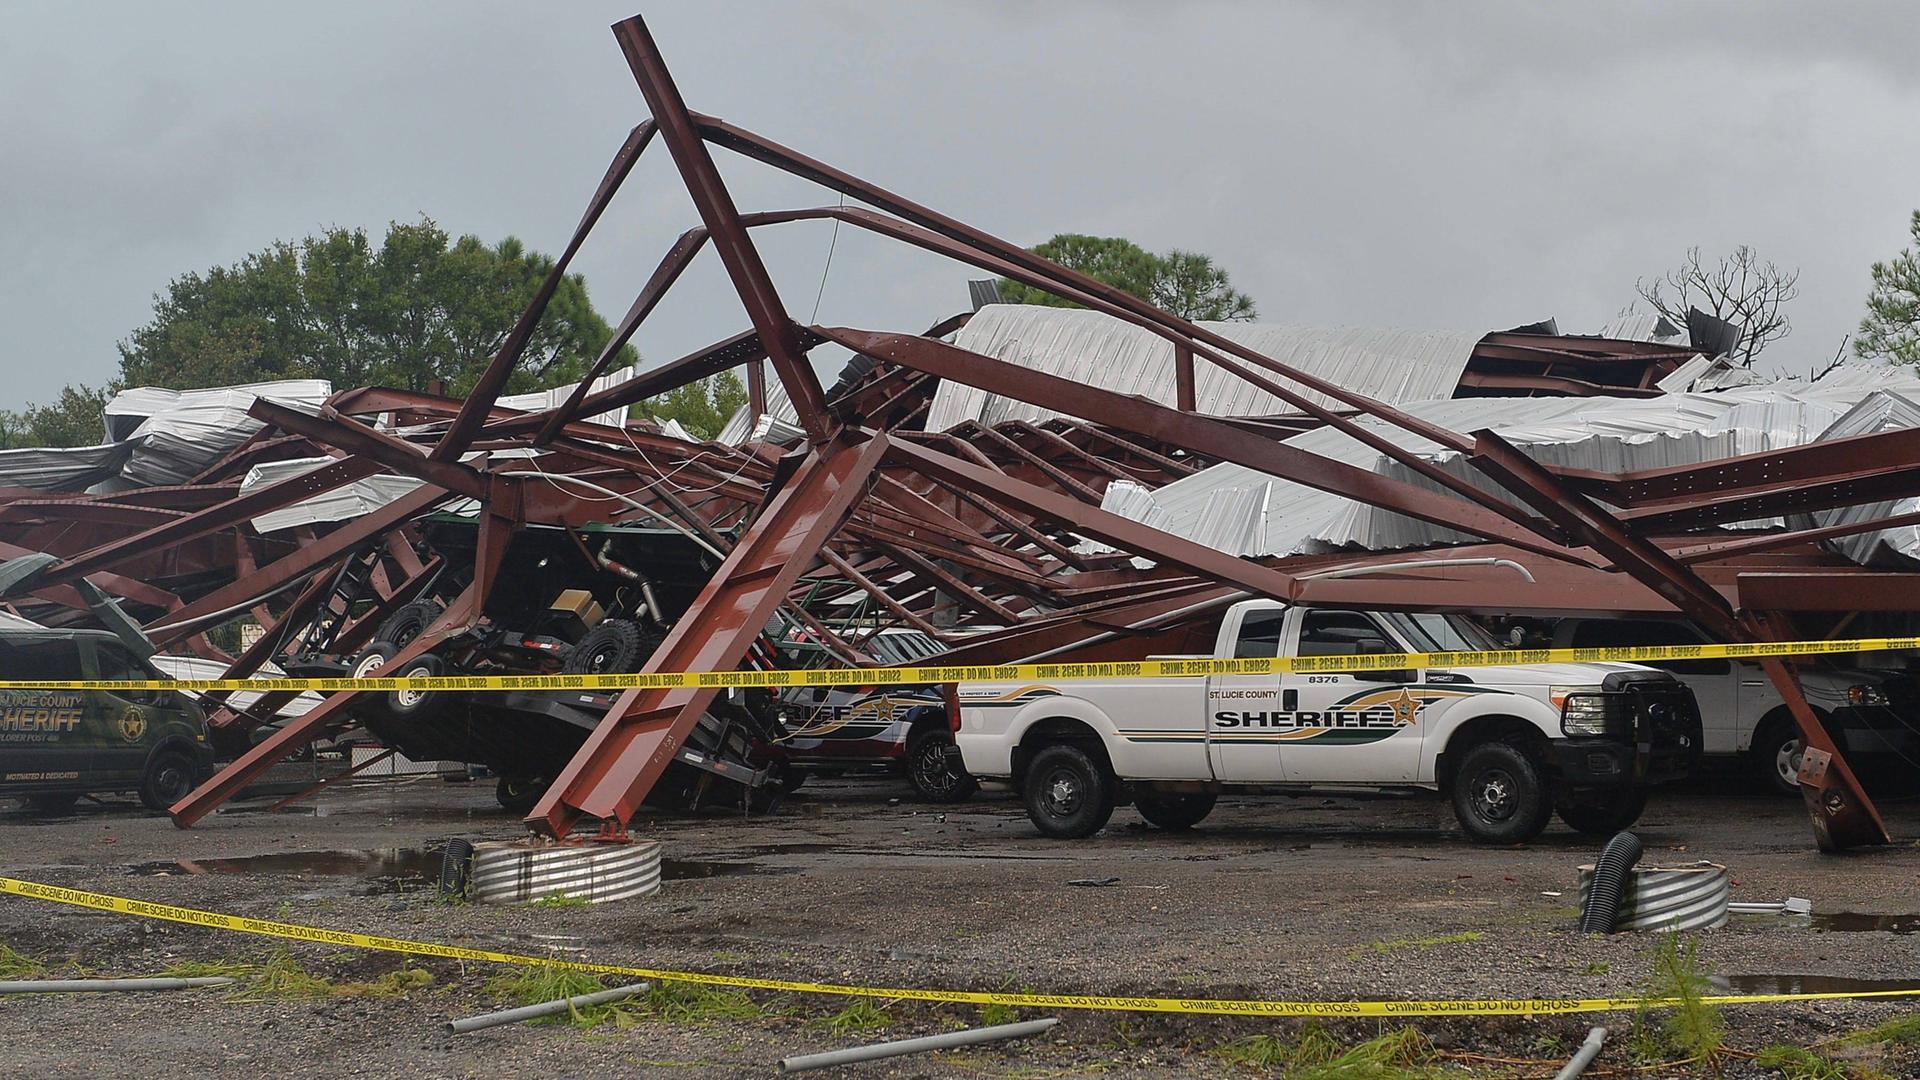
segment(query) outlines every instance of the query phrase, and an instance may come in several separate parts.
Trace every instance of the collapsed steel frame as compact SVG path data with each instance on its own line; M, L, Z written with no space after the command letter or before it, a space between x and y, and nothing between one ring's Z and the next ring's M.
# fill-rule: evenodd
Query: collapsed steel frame
M128 532L82 550L44 530L34 537L65 560L29 585L42 600L76 606L70 583L83 577L147 608L153 641L217 654L200 633L222 615L250 608L269 631L230 664L230 677L254 674L290 636L322 636L341 653L363 646L386 615L423 592L444 564L414 550L408 523L458 498L480 504L470 582L392 662L400 665L477 623L515 530L532 524L568 529L633 514L687 531L716 555L712 577L642 670L734 669L777 611L790 610L844 662L867 663L858 628L822 617L819 601L857 599L873 625L910 625L944 640L967 662L1137 651L1245 594L1397 607L1678 611L1725 640L1759 641L1793 634L1790 612L1915 608L1918 577L1862 573L1818 560L1809 544L1890 520L1724 541L1683 533L1715 524L1920 495L1920 432L1899 432L1627 475L1540 466L1491 431L1453 432L1289 366L949 217L728 122L689 111L643 21L635 17L612 28L652 116L627 134L545 283L465 400L374 387L341 392L315 417L261 400L251 412L266 428L184 489L53 501ZM753 229L830 218L1046 290L1171 341L1181 385L1174 407L1114 393L966 351L944 341L953 321L916 335L798 324L787 311L751 239ZM1405 554L1249 561L1100 510L1100 486L1121 477L1159 483L1211 462L1231 462L1480 538L1459 553L1524 560L1540 579L1535 585L1408 567ZM671 246L577 389L560 406L532 413L503 408L497 401L562 275L645 150L663 142L702 220ZM717 690L627 690L526 820L535 831L563 837L595 821L617 832L635 812ZM767 407L763 363L771 366L805 436L795 451L685 443L638 426L610 427L580 420L743 365L755 414ZM722 262L751 328L608 389L588 390L708 244ZM1830 850L1887 841L1879 816L1801 693L1790 662L1765 662L1810 747L1801 783L1819 847ZM1202 362L1251 383L1402 465L1425 483L1410 483L1282 444L1291 429L1194 413L1191 371ZM276 546L246 532L249 519L381 472L420 481L415 492L356 520ZM177 824L190 826L278 761L344 724L357 695L340 693L260 741L172 809ZM713 146L815 182L859 205L742 214L714 166ZM952 380L1081 420L913 431L931 380ZM127 575L127 569L187 553L231 578L188 602ZM1457 451L1514 498L1492 496L1382 437L1364 416ZM333 463L242 495L234 478L251 463L290 455L319 447ZM829 394L807 356L830 342L878 362ZM270 695L244 712L222 707L212 724L229 735L260 723L285 698ZM372 584L372 610L354 610L337 599L343 575ZM1315 577L1334 564L1371 571L1360 577ZM496 450L539 451L536 459L474 456ZM32 517L28 499L0 512ZM1122 554L1088 552L1088 539Z

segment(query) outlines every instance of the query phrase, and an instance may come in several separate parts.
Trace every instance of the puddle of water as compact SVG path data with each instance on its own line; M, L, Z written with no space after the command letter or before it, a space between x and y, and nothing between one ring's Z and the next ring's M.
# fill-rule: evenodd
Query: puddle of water
M1724 983L1729 994L1859 993L1882 991L1920 991L1920 980L1875 979L1803 974L1751 974L1715 978L1714 983Z
M1895 934L1909 934L1920 932L1920 914L1888 915L1841 912L1810 915L1810 928L1817 931L1836 932L1883 932Z
M367 883L358 891L364 895L405 892L432 887L438 883L444 848L429 847L270 853L247 857L187 859L140 864L130 868L133 874L152 876L171 874L201 875L222 874L276 874L300 877L310 876L355 878Z
M798 872L798 868L780 868L766 867L756 863L736 861L680 860L662 858L661 865L663 880L684 880L759 874L781 874Z

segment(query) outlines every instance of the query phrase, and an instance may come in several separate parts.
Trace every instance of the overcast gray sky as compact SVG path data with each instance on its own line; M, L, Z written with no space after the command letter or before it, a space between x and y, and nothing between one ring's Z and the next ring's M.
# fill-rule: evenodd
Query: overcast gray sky
M1063 230L1128 236L1155 250L1176 246L1212 253L1271 321L1492 330L1556 315L1569 331L1592 331L1631 300L1634 280L1675 264L1692 243L1717 253L1743 242L1802 274L1793 335L1762 362L1801 372L1830 356L1861 315L1871 262L1899 251L1920 196L1920 4L1167 3L369 3L39 4L9 9L0 59L0 362L8 376L0 407L48 398L68 381L103 382L118 370L114 343L151 316L152 295L170 279L333 224L368 227L427 214L450 230L560 249L614 148L645 109L606 26L638 9L647 16L688 101L1025 244ZM819 318L880 329L917 330L965 306L967 269L842 232ZM578 262L602 313L615 319L693 212L656 145ZM710 252L637 339L650 363L666 360L746 326ZM813 222L764 237L766 256L791 310L811 314L829 231ZM720 165L746 209L830 203L834 197L723 153Z

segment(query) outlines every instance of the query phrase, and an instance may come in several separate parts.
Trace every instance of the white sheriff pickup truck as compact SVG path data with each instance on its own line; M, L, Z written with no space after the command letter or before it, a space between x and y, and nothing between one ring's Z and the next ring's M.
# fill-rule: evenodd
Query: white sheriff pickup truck
M950 699L956 742L968 772L981 779L1010 781L1022 794L1032 822L1047 836L1079 839L1101 830L1117 804L1130 801L1147 822L1166 829L1189 828L1207 816L1222 790L1265 790L1283 793L1447 793L1463 828L1478 841L1516 844L1538 836L1555 812L1577 831L1608 834L1637 820L1651 785L1685 776L1700 752L1701 726L1692 692L1669 673L1627 664L1550 664L1449 670L1370 671L1020 683L961 683ZM1296 606L1250 599L1226 610L1213 655L1238 658L1484 650L1499 646L1461 617Z

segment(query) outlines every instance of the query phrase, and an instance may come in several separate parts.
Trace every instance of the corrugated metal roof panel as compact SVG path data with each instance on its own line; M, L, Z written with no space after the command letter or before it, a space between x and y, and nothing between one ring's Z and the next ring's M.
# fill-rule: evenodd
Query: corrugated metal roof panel
M996 304L982 309L954 337L958 347L1070 379L1171 405L1176 404L1172 344L1156 335L1093 310ZM1201 325L1278 361L1379 400L1395 403L1451 397L1481 332L1309 327L1220 321ZM937 389L926 423L928 430L942 431L968 418L991 424L1010 419L1042 420L1059 414L948 380ZM1196 402L1200 412L1231 416L1267 415L1298 411L1284 401L1201 360L1196 367ZM1333 404L1325 396L1302 389L1303 396L1316 403Z
M1457 432L1492 428L1542 462L1618 472L1697 462L1788 447L1846 433L1837 423L1871 394L1898 396L1851 386L1787 380L1707 394L1675 394L1646 399L1594 398L1481 399L1409 403L1407 411ZM1470 540L1465 535L1230 464L1221 463L1152 491L1149 505L1134 504L1130 517L1163 511L1162 529L1236 554L1275 555L1322 552L1347 547L1387 550ZM1433 489L1434 485L1335 429L1323 428L1286 440L1293 446ZM1269 480L1258 547L1236 551L1236 535L1228 524L1208 516L1207 509L1218 492L1243 492ZM1421 454L1454 475L1496 495L1501 492L1464 459L1414 435L1371 419L1363 421L1398 445ZM1888 543L1905 554L1906 539L1875 536L1858 544ZM1906 376L1907 395L1920 402L1920 377ZM1904 411L1889 406L1888 420L1855 422L1906 423ZM1776 527L1782 523L1776 519L1731 525L1738 528ZM1911 551L1920 555L1920 532L1915 533Z

